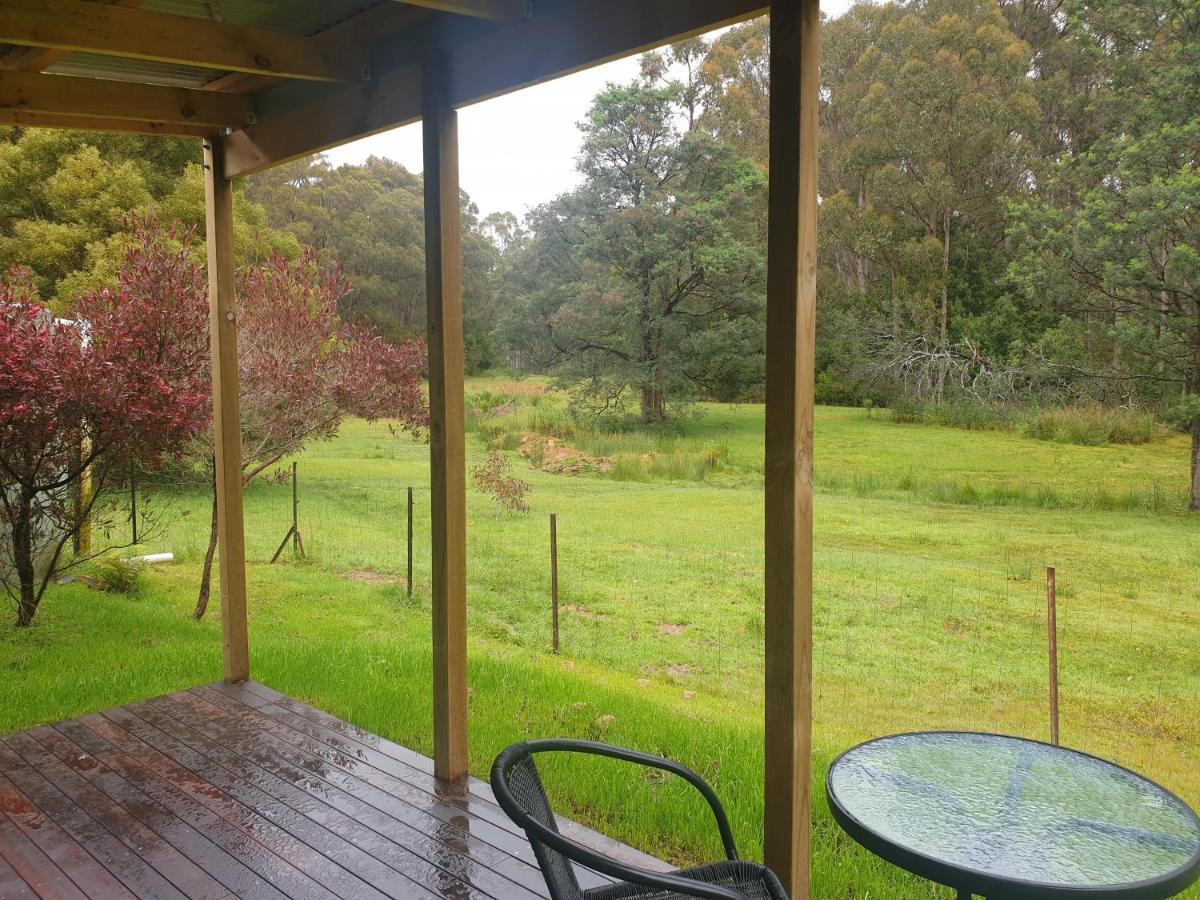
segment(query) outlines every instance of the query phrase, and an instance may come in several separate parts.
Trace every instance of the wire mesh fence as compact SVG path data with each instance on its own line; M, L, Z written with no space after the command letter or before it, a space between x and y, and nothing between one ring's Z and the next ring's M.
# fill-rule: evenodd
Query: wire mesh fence
M972 560L973 553L913 555L910 548L822 546L818 527L814 612L815 727L839 744L881 733L932 728L990 730L1047 740L1051 737L1045 566L1057 563L1057 631L1063 742L1131 764L1169 786L1192 785L1198 752L1196 731L1184 711L1194 707L1200 680L1194 649L1200 639L1200 613L1192 595L1179 594L1171 583L1147 585L1100 560L1061 562L1048 552L1023 551ZM628 677L631 687L675 691L681 703L701 697L741 704L760 702L764 628L760 514L748 506L744 518L697 512L686 520L652 508L633 515L598 517L592 496L523 514L497 514L486 497L470 497L468 530L470 626L475 636L549 654L554 646L549 513L557 513L558 637L564 657L596 663ZM247 557L253 563L300 564L407 597L409 496L412 492L413 574L415 602L429 602L430 493L427 485L389 478L355 480L299 465L295 506L291 477L265 479L248 485L245 496ZM170 551L183 562L203 559L211 520L211 495L207 484L142 479L113 516L113 528L130 538L136 501L142 551ZM294 521L302 535L304 558L287 538Z

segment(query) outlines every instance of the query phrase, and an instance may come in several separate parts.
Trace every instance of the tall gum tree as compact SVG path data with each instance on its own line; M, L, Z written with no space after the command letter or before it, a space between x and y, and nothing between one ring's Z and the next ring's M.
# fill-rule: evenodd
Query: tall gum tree
M611 413L634 405L643 423L657 423L668 417L671 406L699 393L718 394L730 371L703 336L715 328L740 337L725 356L744 346L761 347L765 180L760 170L700 128L704 116L693 84L665 80L659 61L650 57L639 81L600 92L581 125L582 147L577 164L585 181L578 189L535 211L529 218L530 233L519 246L528 276L517 287L517 320L573 384L575 404L592 413ZM695 64L700 48L691 43L679 51Z

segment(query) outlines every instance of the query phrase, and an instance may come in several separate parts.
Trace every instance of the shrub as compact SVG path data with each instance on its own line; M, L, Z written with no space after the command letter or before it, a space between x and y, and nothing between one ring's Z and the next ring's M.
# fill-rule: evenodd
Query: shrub
M892 404L893 421L900 423L932 425L960 428L971 430L1000 430L1012 428L1014 424L1013 414L1009 409L972 401L947 401L940 404L901 398Z
M1154 437L1155 419L1150 413L1124 408L1110 408L1097 405L1041 410L1030 417L1024 427L1025 435L1032 438L1088 446L1098 446L1108 444L1139 444L1148 442Z
M465 403L468 414L474 417L484 418L493 415L511 399L501 394L495 394L487 389L467 395Z
M508 461L500 452L492 450L486 460L472 469L472 482L476 489L485 494L492 496L500 510L528 512L530 507L524 497L531 489L531 484L512 474Z
M135 592L140 574L143 567L141 563L125 559L113 554L96 557L89 566L85 583L94 588L108 593L129 595Z

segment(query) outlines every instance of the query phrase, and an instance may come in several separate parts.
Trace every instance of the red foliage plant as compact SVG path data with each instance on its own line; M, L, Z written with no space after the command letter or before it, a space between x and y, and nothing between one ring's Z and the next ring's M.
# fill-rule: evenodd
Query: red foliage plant
M96 498L133 463L152 469L169 456L186 456L213 469L207 278L193 254L195 235L191 230L176 230L151 217L129 223L130 243L120 269L117 289L90 292L79 300L71 322L57 321L38 301L27 272L15 269L0 281L0 579L17 602L19 624L30 624L66 543L92 513ZM387 343L369 328L341 322L336 308L349 289L339 272L322 269L310 251L294 261L277 255L239 273L237 287L243 483L248 483L311 440L333 437L344 415L393 420L401 428L418 434L428 422L421 384L427 361L423 342ZM195 615L202 615L207 603L216 534L215 495L213 527ZM72 493L86 469L94 489L84 501L72 502Z
M315 252L307 251L294 261L275 254L262 265L243 269L238 276L236 303L238 321L243 483L248 483L311 441L332 438L346 415L395 421L400 428L418 434L429 421L421 386L426 364L425 345L417 340L392 345L366 326L344 323L338 315L338 303L350 290L340 271L320 268ZM212 526L195 615L201 618L207 607L217 535L214 505Z
M30 625L67 542L89 516L107 484L132 461L151 467L165 454L176 452L210 421L204 281L187 255L187 236L148 226L134 230L116 289L93 291L81 298L70 321L58 320L38 301L27 272L15 268L0 280L0 540L0 580L17 605L17 624ZM87 470L94 490L75 502L72 489Z

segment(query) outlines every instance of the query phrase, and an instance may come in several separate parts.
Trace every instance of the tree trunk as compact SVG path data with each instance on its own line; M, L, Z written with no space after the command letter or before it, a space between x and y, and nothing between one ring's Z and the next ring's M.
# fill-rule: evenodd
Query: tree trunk
M1191 459L1190 498L1189 509L1200 512L1200 416L1195 416L1192 421L1191 430Z
M855 270L857 285L857 291L860 296L865 297L868 291L867 259L856 251L855 254ZM860 211L866 207L865 191L865 187L860 185L858 196L858 207Z
M34 550L33 546L34 534L32 498L23 491L17 501L16 514L11 524L11 539L14 568L18 577L19 589L17 627L26 627L31 624L36 613L39 601L35 581Z
M948 295L950 248L950 223L951 219L950 212L946 210L943 214L943 259L942 272L943 278L941 304L941 315L940 340L942 345L946 345L948 334Z
M661 422L664 417L664 398L661 384L656 380L654 384L644 385L641 390L641 418L644 423L649 424Z
M206 611L211 591L211 580L213 563L218 541L218 519L215 476L215 465L214 468L212 511L210 533L210 538L204 562L196 607L192 617L198 620L202 618Z
M892 323L892 342L898 344L900 340L901 318L900 300L897 285L897 265L893 260L890 264L891 313Z

